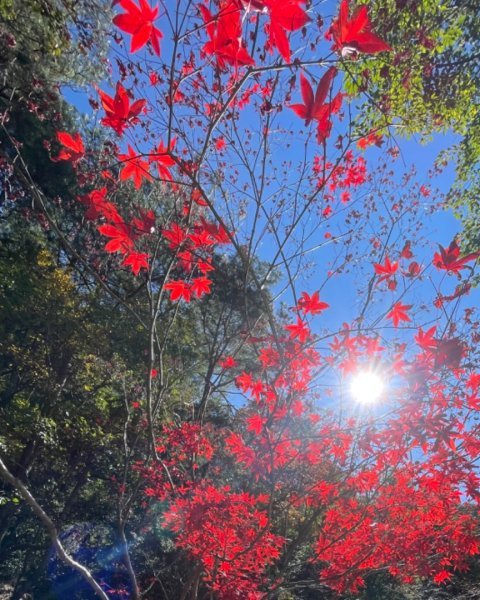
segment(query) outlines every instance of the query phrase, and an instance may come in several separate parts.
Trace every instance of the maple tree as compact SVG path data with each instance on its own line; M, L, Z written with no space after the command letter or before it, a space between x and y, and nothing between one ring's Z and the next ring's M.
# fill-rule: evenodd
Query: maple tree
M27 443L14 426L0 455L0 475L45 526L60 557L100 597L248 598L302 597L303 591L359 592L371 572L384 571L405 583L424 576L441 585L479 553L476 506L480 498L475 464L480 454L478 350L479 321L468 301L479 252L463 252L458 238L433 245L424 235L421 222L440 208L438 195L411 173L396 182L389 169L400 151L390 139L388 126L359 135L351 113L355 96L345 86L362 63L380 54L396 70L395 30L379 32L369 7L342 1L329 18L319 4L301 1L238 0L160 5L119 0L113 20L112 94L98 81L88 93L103 134L94 142L87 128L59 127L44 146L55 168L68 170L75 183L60 196L36 184L5 116L1 129L10 149L1 166L14 191L12 205L28 196L32 208L22 207L25 220L33 219L58 242L57 263L51 252L31 251L41 274L33 281L51 314L56 304L77 328L92 310L103 356L94 361L95 330L84 350L71 352L78 370L72 382L68 348L58 359L48 332L35 332L22 357L16 331L7 323L3 377L6 422L13 424L23 410L34 412L42 426ZM114 524L114 573L102 576L98 557L85 566L61 539L53 523L68 527L68 512L78 488L90 499L89 479L96 477ZM56 507L40 484L29 494L30 475L37 459L44 474L48 471L49 444L52 414L86 440L88 463L66 501ZM355 406L345 388L365 371L383 378L387 387L378 405ZM65 416L60 401L67 388L69 404L83 391L80 412ZM46 353L44 377L31 367L36 344ZM67 473L73 451L67 434L62 441L62 474ZM377 110L366 80L355 92ZM369 146L381 150L378 168L371 168ZM16 510L10 498L0 529ZM122 359L107 350L116 337ZM101 317L106 305L113 315L107 327ZM55 280L65 293L53 294ZM308 259L318 253L315 271Z

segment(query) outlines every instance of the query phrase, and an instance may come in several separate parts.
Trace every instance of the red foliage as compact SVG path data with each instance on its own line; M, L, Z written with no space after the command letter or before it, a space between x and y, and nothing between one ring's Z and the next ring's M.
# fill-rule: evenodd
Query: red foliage
M383 265L376 263L374 264L375 272L376 274L380 275L379 279L378 279L377 283L380 283L384 281L388 281L398 270L398 262L391 263L391 262L388 256L386 255L385 260Z
M228 65L236 67L253 65L254 61L242 43L241 38L241 18L240 11L234 0L224 0L220 5L218 14L214 16L203 4L198 5L204 21L207 33L210 39L203 47L204 54L208 56L215 56L219 68L223 70Z
M283 539L268 530L268 513L257 506L262 504L257 497L244 492L240 493L233 493L229 486L217 487L206 483L186 497L180 497L175 500L165 514L165 525L173 530L177 535L176 542L177 546L187 551L194 560L200 562L205 573L205 584L222 599L229 600L240 597L250 600L259 600L264 596L260 591L260 585L266 581L263 575L265 568L280 556Z
M85 155L85 148L81 137L79 133L76 133L73 137L66 132L57 132L57 139L64 147L60 151L56 158L52 159L55 161L61 161L63 160L71 162L74 167Z
M158 5L152 9L146 0L139 0L139 7L131 0L116 0L126 12L116 16L113 20L114 24L123 31L132 35L130 50L133 53L139 50L149 42L155 54L160 57L160 47L159 42L163 36L160 30L153 25L158 16Z
M396 302L393 306L391 311L388 313L387 318L392 320L394 327L398 327L400 321L409 321L411 320L406 311L413 307L410 305L405 305L400 302Z
M329 39L333 38L334 42L333 48L340 51L343 56L348 56L352 53L360 52L370 54L391 50L390 46L379 37L371 31L371 24L368 15L368 10L366 5L359 7L349 19L349 4L348 0L342 0L340 7L340 12L338 18L334 21L329 30L328 35Z
M291 51L289 41L286 32L290 32L298 30L305 26L310 19L300 5L306 4L306 0L266 0L263 3L270 17L270 22L268 28L270 44L278 49L279 53L288 64L291 60Z
M134 180L135 189L139 190L144 180L152 181L152 177L149 172L149 163L136 154L135 150L128 144L128 154L119 154L118 158L125 163L120 172L120 179L123 181L130 178Z
M302 73L300 74L301 90L302 98L305 104L295 104L289 106L300 118L305 119L305 125L309 125L312 120L322 121L325 114L329 112L329 104L324 104L337 71L336 67L330 67L319 82L314 96L313 90L309 82Z
M136 101L131 105L127 92L119 81L116 86L116 92L113 98L101 90L98 90L106 116L102 119L101 123L105 126L111 127L120 137L126 128L134 125L139 122L138 116L144 108L146 104L146 100L141 99Z
M305 292L302 292L302 295L297 305L297 309L307 314L309 313L313 315L318 314L329 307L329 304L324 302L320 302L319 292L315 291L311 296Z
M480 251L469 254L463 257L460 257L460 249L455 239L454 239L447 249L446 249L439 245L440 252L434 255L433 263L437 269L441 269L459 276L461 270L468 267L467 263L476 260L480 255Z

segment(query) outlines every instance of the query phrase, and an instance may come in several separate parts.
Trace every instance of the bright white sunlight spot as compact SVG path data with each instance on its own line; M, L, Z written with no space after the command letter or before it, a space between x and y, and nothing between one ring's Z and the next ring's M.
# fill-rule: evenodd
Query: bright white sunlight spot
M371 371L364 371L356 374L351 382L350 390L352 395L359 403L366 404L372 404L378 401L384 389L384 384L379 375Z

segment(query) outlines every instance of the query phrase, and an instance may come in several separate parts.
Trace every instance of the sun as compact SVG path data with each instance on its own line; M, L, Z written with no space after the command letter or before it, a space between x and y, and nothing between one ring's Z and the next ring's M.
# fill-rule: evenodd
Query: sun
M384 383L379 375L371 371L364 371L356 374L351 381L350 390L352 395L358 403L367 405L376 403L380 398L384 389Z

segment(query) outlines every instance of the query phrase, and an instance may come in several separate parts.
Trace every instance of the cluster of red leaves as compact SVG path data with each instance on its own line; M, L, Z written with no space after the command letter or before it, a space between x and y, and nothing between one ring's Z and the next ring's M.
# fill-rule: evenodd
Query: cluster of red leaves
M333 340L329 345L332 354L325 359L328 363L337 365L345 374L356 371L361 364L361 359L367 359L369 362L377 360L381 352L386 349L380 345L380 340L378 336L357 335L353 335L352 328L344 322L342 330L338 335L334 336Z
M233 368L238 365L237 361L231 356L227 356L219 361L219 366L223 369L228 369Z
M270 532L268 514L262 507L269 496L257 497L247 493L233 493L228 486L215 486L208 480L197 479L198 468L213 458L214 448L211 441L212 431L195 423L184 423L178 426L164 426L161 434L156 441L156 450L162 462L162 469L156 463L146 467L141 461L135 466L146 482L145 494L151 503L152 499L162 501L169 500L169 508L164 514L164 525L176 533L176 544L202 565L205 583L221 598L227 599L240 597L258 600L263 596L257 589L264 581L263 571L279 556L284 539Z
M140 269L148 269L148 253L137 251L136 242L140 237L150 234L154 230L155 218L153 211L144 211L140 208L138 216L133 218L130 223L126 223L114 204L107 200L108 187L98 188L78 197L78 200L87 207L85 214L87 220L95 221L101 219L106 222L97 227L98 231L110 239L105 246L105 250L110 253L119 253L123 258L122 265L129 267L135 275L139 275ZM52 160L67 160L75 167L84 156L85 152L83 141L78 133L73 137L65 132L59 132L56 137L64 146L57 157ZM139 164L132 161L129 165L132 170L141 168ZM133 152L129 146L129 153Z
M324 190L324 199L328 202L333 202L335 199L335 192L340 191L340 199L343 204L350 200L351 194L350 190L358 187L364 184L367 180L367 171L365 159L361 156L355 157L352 151L350 150L345 153L340 164L335 165L329 162L325 162L322 156L315 156L312 172L317 181L318 188ZM331 207L327 206L324 211L324 216L329 216L332 211Z
M376 274L380 276L377 281L377 285L386 280L388 289L394 291L397 287L397 281L396 276L400 271L403 276L410 278L416 277L421 271L420 265L415 261L411 261L405 270L399 270L400 262L401 259L405 259L410 260L413 256L411 249L411 245L409 241L406 241L399 260L392 262L387 254L384 259L384 263L374 263L374 269Z
M178 265L179 269L190 276L190 280L180 279L166 283L163 288L170 292L170 299L174 301L182 299L189 303L195 294L198 298L211 291L212 281L205 275L214 269L211 263L211 255L214 245L230 243L230 239L223 227L207 221L202 217L199 221L190 226L183 228L176 223L171 224L170 229L163 229L162 234L169 242L169 248L175 251L179 260ZM202 274L198 277L191 277L197 271Z
M252 2L249 0L236 0L238 6L243 7L247 10L252 10L268 14L270 18L270 22L267 26L268 42L271 48L276 47L280 54L288 64L291 60L291 50L289 41L286 32L291 32L299 30L307 24L310 20L307 14L300 6L306 4L306 0L255 0Z
M311 346L313 336L303 317L321 312L327 308L317 293L303 293L295 309L301 315L295 323L285 325L286 335L267 338L258 350L259 374L240 373L235 382L249 400L241 410L243 431L229 432L224 438L226 455L233 459L239 488L234 492L227 486L196 477L201 463L213 460L213 431L207 432L195 423L164 429L156 448L176 487L174 496L162 468L138 466L148 483L146 496L171 502L164 516L165 525L176 533L176 544L202 566L205 584L221 598L261 598L265 569L288 550L289 541L275 534L275 522L283 518L281 506L288 506L289 522L312 523L322 514L322 528L309 531L312 549L311 560L323 564L322 580L337 591L356 590L371 569L384 569L406 581L412 576L432 576L437 583L450 578L453 570L465 568L468 556L478 553L474 517L462 508L462 490L478 498L478 478L458 450L475 459L480 455L480 446L474 432L466 430L460 421L447 418L453 400L437 382L438 366L453 370L456 378L462 375L459 365L465 349L459 338L435 339L435 327L425 332L420 328L416 340L422 352L407 362L404 347L394 354L391 369L413 384L399 394L403 403L386 423L367 424L350 419L341 425L336 414L316 414L311 403L311 381L322 360ZM365 357L378 357L383 350L378 338L355 334L346 324L341 335L331 344L336 364L348 360L353 371ZM478 394L480 375L472 374L463 384L471 391L466 400L468 409L480 409ZM242 471L245 483L254 478L257 488L271 491L259 497L241 489ZM410 451L421 445L424 459L412 463ZM273 506L272 515L260 507ZM422 403L422 396L433 397Z
M450 369L458 369L467 349L464 343L458 338L434 338L437 329L436 325L425 331L420 327L416 336L415 340L424 353L422 357L422 364L431 366L436 369L443 367Z
M224 70L228 64L235 67L253 65L254 61L246 49L241 39L241 12L238 7L237 3L233 0L224 0L219 7L219 11L214 17L207 7L202 4L198 6L202 15L209 40L203 47L203 52L205 56L215 56L219 70Z
M176 223L162 230L162 236L169 241L169 247L178 257L178 269L189 276L189 280L183 279L166 282L163 288L169 291L171 300L183 299L189 303L194 295L198 298L211 292L212 281L205 275L214 269L210 262L214 245L230 243L229 235L222 226L209 222L202 216L198 222L184 228ZM107 200L108 189L104 187L100 189L96 189L78 198L87 208L85 215L88 220L101 220L106 221L97 227L99 232L110 239L105 246L105 250L110 253L118 253L123 256L122 265L130 267L134 274L138 275L141 269L148 269L149 253L137 251L136 243L139 238L155 232L155 216L153 212L140 210L140 214L129 222L125 221L113 203ZM128 144L128 154L118 154L117 156L122 165L119 177L121 181L132 179L136 190L140 189L144 181L152 181L153 177L150 171L150 165L155 162L159 177L168 183L174 180L170 169L177 163L172 155L176 142L174 137L167 148L161 139L156 148L144 158ZM111 98L99 90L103 104L108 116L102 120L103 125L111 126L120 136L126 127L135 124L138 120L136 116L146 103L142 99L130 106L126 91L119 82L115 98ZM73 137L65 132L59 132L57 137L64 147L54 160L70 161L75 168L85 154L85 150L82 139L78 133ZM206 206L200 194L191 193L191 201L201 207ZM187 218L191 210L188 206L185 215ZM109 174L108 179L113 180Z
M399 265L398 260L392 263L386 254L384 264L376 263L374 265L375 273L380 276L376 283L378 284L387 280L389 289L395 289L396 285L391 284L396 280L392 279L398 269Z
M293 436L286 423L292 418L299 418L308 411L303 399L307 392L313 369L319 366L320 358L316 350L305 345L311 338L311 333L306 322L298 316L296 324L286 324L285 329L288 335L283 338L270 339L268 344L259 349L259 361L263 373L272 375L272 379L255 379L245 371L236 378L236 385L253 400L252 408L248 411L245 420L246 431L255 434L255 443L238 433L232 433L225 440L228 451L234 456L236 461L256 475L257 479L270 476L274 473L284 469L300 457L304 443ZM319 301L319 296L317 292L311 296L304 293L296 308L300 312L314 314L326 309L328 305ZM278 342L282 343L282 353L279 352Z
M361 473L350 478L343 490L343 495L334 499L326 512L324 526L316 545L317 560L329 562L329 566L322 573L322 578L333 588L341 592L348 590L356 591L364 582L363 575L372 569L384 568L407 583L413 581L414 575L429 576L440 582L451 577L450 566L455 565L457 569L466 569L468 557L479 552L473 522L470 516L461 514L461 498L456 485L438 473L425 474L411 465L396 468L389 481L380 481L374 470L368 479ZM363 501L374 491L376 496L374 502ZM351 491L349 495L346 490L347 485ZM332 545L332 538L338 541Z
M192 494L174 500L164 515L165 525L177 534L176 545L187 551L192 558L201 564L204 572L204 581L220 599L244 598L248 600L259 600L265 596L258 588L265 582L264 569L279 557L284 540L268 530L269 519L266 511L260 508L267 498L257 497L244 492L234 493L229 486L215 487L206 483L194 490Z
M386 363L378 336L361 334L358 328L346 325L330 344L331 355L323 358L314 347L315 338L306 319L329 308L317 293L303 293L295 307L296 320L274 336L252 339L258 358L257 370L239 374L235 383L247 399L238 416L238 430L217 436L194 422L164 427L156 440L157 464L135 466L146 480L146 502L170 502L163 521L176 535L176 546L186 551L202 569L205 584L220 598L261 599L266 569L288 550L289 540L274 533L279 522L285 522L284 506L293 529L304 530L313 550L310 559L329 563L322 577L337 590L356 589L369 569L388 568L393 575L405 573L433 576L439 582L448 578L452 570L465 567L465 555L477 553L473 517L461 511L461 489L478 499L478 479L462 457L480 457L478 438L461 420L448 418L452 406L479 411L479 376L473 373L463 385L469 391L464 398L451 398L438 382L437 373L445 368L460 382L466 347L459 337L434 337L437 329L419 330L416 339L421 351L410 364L400 344ZM391 373L410 379L407 398L394 415L376 428L350 419L342 424L335 415L315 413L312 382L320 367L330 363L347 375L368 360L381 358ZM211 58L220 71L255 65L242 38L243 11L252 10L270 17L266 27L269 48L276 47L286 63L292 59L288 33L299 30L309 21L304 0L220 0L215 15L203 3L199 7L207 40L202 48L202 56ZM161 236L174 255L176 279L163 283L172 300L189 300L211 292L212 248L231 241L223 226L193 216L188 206L183 218L161 229ZM136 275L148 265L149 254L136 251L138 240L155 230L155 213L142 211L128 223L108 199L106 186L81 196L87 220L103 220L97 230L109 239L105 251L119 254ZM340 13L327 34L342 57L391 50L372 30L366 6L361 6L351 17L347 0L341 2ZM341 111L342 93L327 102L337 70L332 66L321 78L315 91L302 71L299 79L303 103L289 106L307 125L316 120L319 144L331 135L331 115ZM150 167L155 162L160 179L173 183L171 168L178 164L180 174L188 177L197 169L193 162L184 165L174 157L175 139L167 147L161 141L151 154L139 155L129 144L127 153L116 155L122 163L119 180L132 179L136 188L153 179ZM348 151L337 166L315 156L314 175L328 202L341 189L341 202L348 202L351 190L367 180L365 160ZM149 44L159 56L161 33L154 24L159 12L145 1L118 0L125 13L115 16L114 23L131 36L132 53ZM98 91L106 114L101 123L121 136L126 129L137 124L147 102L142 99L132 103L126 89L118 82L114 97ZM215 484L199 472L222 452L238 474L235 491L223 482ZM458 275L480 252L462 257L456 241L433 257L436 267ZM401 260L413 257L408 241L396 262L388 257L373 266L379 280L394 290ZM86 153L80 135L57 134L63 148L55 160L70 161L75 168ZM397 300L387 315L396 328L403 321L410 323L409 306ZM241 108L258 89L266 99L271 88L256 83L236 105ZM410 459L410 451L418 446L426 456L415 464ZM190 201L203 208L207 204L199 191L195 189ZM421 268L413 261L403 275L414 278ZM224 370L238 365L229 355L218 363ZM210 103L206 115L213 118L221 109L221 104ZM381 142L376 134L369 134L359 147ZM252 494L252 482L269 493L260 496ZM218 153L226 147L224 138L215 140ZM172 100L186 99L177 89ZM313 528L322 516L322 529ZM221 475L221 467L211 469Z
M237 67L253 65L254 61L242 41L242 28L241 11L245 9L268 15L270 20L266 27L269 48L275 47L288 64L291 60L291 50L287 33L300 30L311 20L302 7L307 0L221 0L217 14L213 15L203 3L199 7L209 39L202 49L205 56L215 56L219 70L224 70L227 65ZM341 5L339 17L335 20L327 33L327 37L334 40L334 50L340 50L343 56L347 56L354 52L375 53L391 49L388 45L371 31L371 26L365 5L349 18L348 0L344 0ZM131 0L114 0L126 11L113 18L114 24L124 32L132 35L130 49L133 54L149 42L156 56L160 55L160 41L163 37L162 33L154 24L159 12L158 5L152 8L146 0L139 0L139 6Z
M156 163L159 178L166 182L173 182L173 177L170 168L176 164L172 154L175 147L176 140L172 139L168 148L160 141L157 147L147 155L148 161L142 155L138 155L134 149L128 144L128 154L118 154L118 158L122 163L122 167L120 171L120 180L124 180L133 179L134 185L137 190L141 187L144 181L153 181L153 177L150 171L150 164Z
M148 269L148 261L149 257L148 253L137 252L135 246L135 241L142 235L147 235L155 222L155 216L153 211L149 211L140 218L134 220L138 223L127 224L121 219L110 224L105 224L97 227L98 231L111 239L105 246L105 250L110 253L119 253L124 257L121 265L130 267L134 275L138 275L141 269Z
M412 308L412 305L407 305L403 304L399 301L393 304L393 306L389 313L387 314L387 318L392 320L394 327L398 327L400 321L412 321L406 311Z
M320 358L306 351L311 335L302 322L287 326L291 338L283 341L283 354L271 346L262 349L259 358L265 373L270 373L269 381L253 378L246 373L237 378L237 385L255 402L245 415L246 434L233 433L226 439L227 447L236 460L259 480L273 477L284 498L290 493L291 506L323 507L325 520L315 546L315 559L330 564L322 573L322 579L330 586L340 591L357 589L363 582L363 575L372 569L385 568L406 581L415 575L429 576L440 582L451 577L452 569L465 569L468 556L478 553L474 517L461 509L464 485L475 498L478 480L468 464L457 455L449 460L447 469L442 469L448 451L457 453L461 442L467 445L471 457L479 456L480 448L473 433L464 430L460 422L453 423L447 415L451 401L434 382L437 368L457 369L466 347L458 338L434 339L435 327L425 333L420 329L417 340L424 352L408 364L400 352L391 367L408 379L408 373L415 374L422 365L431 373L432 383L422 376L423 394L433 393L437 402L423 404L407 402L385 426L362 434L355 452L358 456L351 455L353 422L347 423L345 431L324 417L322 427L305 439L294 426L308 415L311 423L317 422L306 403L299 400L308 388L312 367L317 366ZM358 364L362 354L374 356L384 350L375 338L352 334L347 326L336 345ZM468 398L468 407L478 409L479 376L471 376L467 383L475 392ZM409 452L418 443L427 454L422 462L411 463ZM279 367L284 359L288 373L271 381L271 370ZM356 469L340 469L350 460L364 465ZM299 331L304 333L304 344L297 342ZM288 369L291 362L295 363L295 372Z
M141 269L148 269L148 253L137 251L136 242L142 237L150 234L154 231L156 218L154 212L140 209L137 217L132 218L131 223L126 223L114 204L106 200L107 188L103 187L79 197L79 201L88 207L85 216L88 220L104 219L106 223L97 227L98 232L111 239L104 245L107 253L118 253L123 256L122 265L130 267L134 275L138 275Z
M310 314L315 315L328 308L329 308L329 304L320 301L319 292L317 291L310 295L303 291L301 297L299 300L296 307L297 310L302 312L305 314Z
M212 433L209 427L203 427L196 423L183 422L179 425L164 425L160 434L156 439L156 451L162 462L163 468L159 468L156 463L146 465L142 460L135 465L135 470L141 474L145 481L146 485L144 492L148 498L155 498L160 501L170 498L173 491L172 483L175 487L175 492L184 495L196 486L197 471L202 465L211 460L214 453L214 447L211 440Z
M364 150L368 147L374 145L378 147L381 147L383 143L383 137L379 134L374 131L372 131L365 136L360 139L357 143L357 148Z

